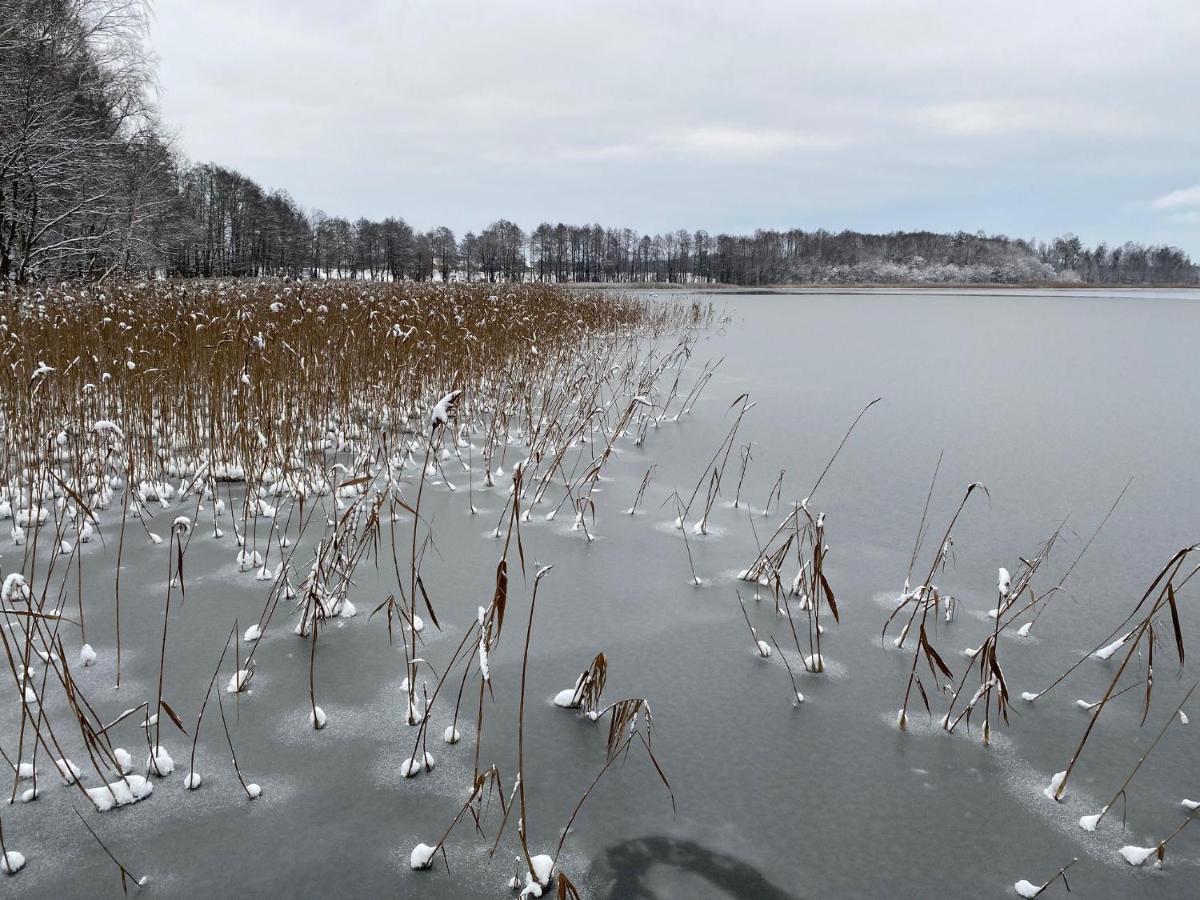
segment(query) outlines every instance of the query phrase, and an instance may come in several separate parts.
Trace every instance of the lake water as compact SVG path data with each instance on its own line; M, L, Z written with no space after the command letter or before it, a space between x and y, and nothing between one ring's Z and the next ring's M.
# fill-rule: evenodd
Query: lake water
M954 531L955 562L937 582L961 601L957 620L939 624L934 641L957 676L989 630L998 566L1014 570L1064 519L1069 526L1038 582L1044 590L1058 579L1131 476L1129 492L1029 638L1002 637L999 653L1013 694L1042 688L1117 626L1173 551L1200 539L1199 292L868 291L792 294L708 294L726 319L698 339L689 377L708 360L724 359L691 415L653 430L642 448L624 441L601 486L590 544L565 515L547 524L540 506L522 532L528 561L555 565L540 587L529 668L526 765L531 847L551 853L573 805L603 763L606 729L549 703L603 649L609 660L608 698L647 696L655 717L655 751L673 787L677 811L641 754L605 775L578 818L560 863L587 896L609 898L1010 896L1018 878L1041 883L1076 856L1069 882L1079 897L1187 898L1200 894L1200 825L1173 841L1163 870L1129 868L1116 853L1121 844L1153 845L1183 822L1182 797L1200 798L1200 700L1191 705L1195 725L1172 727L1130 787L1124 833L1119 809L1089 836L1075 822L1109 799L1196 676L1193 662L1179 681L1166 632L1151 715L1142 729L1137 691L1116 700L1083 753L1062 806L1041 796L1051 774L1064 768L1089 718L1073 702L1100 694L1116 663L1090 660L1067 682L1032 706L1015 698L1012 718L984 747L977 731L946 736L914 706L906 734L894 726L912 656L880 641L881 628L902 586L937 455L945 452L929 515L936 541L970 481L985 482L991 497L973 496ZM451 870L410 871L411 847L436 841L462 802L473 765L471 725L455 748L439 740L450 711L434 709L434 772L406 781L398 773L413 741L402 711L403 652L368 613L389 591L383 565L352 594L360 615L329 628L319 641L317 692L330 724L319 733L307 726L308 648L282 616L262 640L252 692L226 705L242 769L265 793L249 804L235 783L215 709L209 708L198 754L203 789L183 791L190 740L163 730L177 768L142 804L88 819L131 870L150 875L150 895L500 897L513 870L514 831L489 864L485 841L462 822L447 843ZM854 416L873 397L884 398L863 419L810 504L826 513L829 575L842 615L825 633L826 674L798 674L807 702L795 709L782 661L756 657L734 593L740 588L759 636L792 640L771 599L735 579L780 519L761 510L781 468L785 505L806 496ZM187 599L172 614L166 693L190 727L233 617L242 631L259 617L267 588L236 568L234 544L197 531L187 554ZM426 629L424 656L443 663L490 594L499 547L489 535L504 496L476 485L474 517L461 490L426 493L438 544L424 571L446 632ZM67 809L82 799L45 775L42 800L3 812L5 839L29 858L29 869L3 886L12 896L110 896L120 889L115 870ZM76 673L99 710L116 713L154 694L167 558L164 549L132 553L125 569L125 684L114 692L111 636L94 624L99 664ZM733 462L708 535L688 537L702 586L694 587L668 495L690 492L730 425L729 403L745 391L755 403L737 437L753 447L742 495L754 512L732 508ZM504 639L491 660L496 699L488 704L483 756L512 780L521 634L530 592L515 574ZM1192 584L1180 596L1185 636L1200 655L1200 606ZM109 592L115 546L89 545L88 562ZM624 515L648 466L657 466L638 516ZM5 750L15 746L10 716L2 721Z

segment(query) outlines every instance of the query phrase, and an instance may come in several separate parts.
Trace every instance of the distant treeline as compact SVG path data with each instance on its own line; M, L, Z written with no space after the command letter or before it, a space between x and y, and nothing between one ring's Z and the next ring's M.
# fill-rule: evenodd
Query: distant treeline
M1200 283L1200 271L1179 248L1135 244L1087 247L1071 234L1046 243L981 233L774 231L735 236L688 230L647 236L627 228L543 223L528 233L507 219L459 237L446 226L419 232L400 218L350 220L303 209L284 191L268 191L240 173L218 165L186 165L163 138L149 94L153 71L144 51L145 5L124 0L0 0L0 280L96 278L115 272L224 277L270 275L380 279L659 283L994 283L1073 282L1120 285Z

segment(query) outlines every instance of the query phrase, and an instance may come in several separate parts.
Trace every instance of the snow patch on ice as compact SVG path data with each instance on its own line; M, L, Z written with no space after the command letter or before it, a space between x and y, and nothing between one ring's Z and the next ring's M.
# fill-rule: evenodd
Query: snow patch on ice
M24 867L26 862L25 858L19 851L6 851L0 859L0 867L6 875L14 875Z
M1132 845L1125 845L1118 851L1128 864L1132 866L1139 866L1143 865L1157 853L1158 847L1139 847Z
M1093 656L1102 660L1107 660L1123 646L1131 635L1127 634L1111 644L1095 652Z
M153 793L153 786L146 777L135 775L129 775L115 782L99 787L87 789L86 793L99 812L106 812L114 808L136 803Z
M433 858L435 853L435 848L424 843L420 843L411 851L409 862L410 867L414 870L424 870L431 867Z
M549 855L539 854L530 857L531 870L526 874L525 885L520 894L520 899L529 897L540 898L551 879L554 861Z
M1066 777L1066 771L1064 770L1054 774L1051 779L1049 784L1041 791L1046 798L1058 801L1058 791ZM1067 796L1064 792L1063 797Z
M148 755L146 766L149 773L162 777L169 775L174 771L174 764L173 760L165 748L156 745Z

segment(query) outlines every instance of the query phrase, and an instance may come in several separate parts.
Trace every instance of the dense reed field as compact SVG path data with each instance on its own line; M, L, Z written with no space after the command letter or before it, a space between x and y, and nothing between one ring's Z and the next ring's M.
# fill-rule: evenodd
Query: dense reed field
M174 282L11 292L3 297L0 515L10 527L3 591L5 655L21 709L0 743L14 777L9 801L36 799L45 782L38 762L48 760L97 812L142 801L176 765L164 747L167 732L192 743L185 788L200 789L203 776L193 768L201 725L224 724L233 766L248 800L262 789L242 777L220 693L247 693L256 671L255 647L271 625L290 628L307 641L310 726L325 728L316 663L319 635L336 619L355 615L351 591L359 564L392 569L392 591L370 600L390 636L405 649L405 700L413 750L400 768L405 778L433 768L427 726L434 703L453 704L454 721L439 739L457 744L459 713L474 720L477 749L490 682L488 659L503 627L511 565L525 573L520 524L549 490L583 532L596 511L591 496L618 439L638 440L692 399L678 389L692 329L708 324L712 311L541 287L393 287L267 282ZM472 490L504 480L511 489L490 527L502 544L493 593L453 655L437 667L418 656L426 618L439 630L435 586L422 580L422 561L437 541L420 508L426 485L454 492L463 478L472 514ZM232 628L198 710L177 709L165 694L172 609L187 601L189 543L198 531L229 540L239 567L264 583L262 615L243 634ZM88 635L97 617L112 619L115 688L122 677L122 557L159 544L168 552L156 689L116 716L100 715L73 675L98 660ZM638 739L649 752L649 706L639 697L601 708L603 655L578 687L594 717L611 716L606 768ZM507 798L499 770L483 765L476 749L474 787L450 828L469 812L480 825L485 795L499 801L498 843L509 820L524 822L525 791L520 759ZM516 825L532 895L549 886L556 856L532 853ZM97 541L117 554L111 585L85 569L84 546ZM124 726L144 731L145 767L115 741ZM413 868L426 868L450 835L412 851ZM477 680L478 704L463 703L470 674ZM565 872L555 871L559 893L575 890ZM228 658L234 667L227 684L217 680ZM15 851L4 864L18 870L23 858ZM123 888L132 874L116 860Z

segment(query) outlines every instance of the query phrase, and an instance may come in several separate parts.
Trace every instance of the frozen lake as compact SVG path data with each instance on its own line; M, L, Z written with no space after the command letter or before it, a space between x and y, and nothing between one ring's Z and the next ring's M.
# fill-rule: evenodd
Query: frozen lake
M1141 729L1138 691L1115 700L1080 759L1063 805L1041 796L1052 774L1064 768L1089 719L1074 700L1099 696L1117 663L1089 660L1063 685L1031 706L1015 695L1040 690L1117 626L1174 551L1200 539L1200 366L1200 292L869 291L791 294L706 294L726 319L699 337L687 376L724 359L690 415L651 430L643 447L623 440L599 487L591 543L562 515L547 523L552 494L521 530L531 578L514 573L506 636L491 659L496 701L489 702L482 756L512 778L521 635L535 564L555 565L540 587L529 666L526 756L529 844L550 853L574 805L603 762L606 729L550 703L602 649L610 664L605 699L644 695L654 711L656 754L673 788L677 811L640 753L604 777L578 817L560 863L589 898L1012 896L1015 880L1043 881L1076 856L1070 884L1080 897L1194 898L1200 879L1200 826L1171 843L1163 870L1129 868L1116 851L1123 844L1153 845L1183 822L1182 797L1200 798L1200 743L1194 725L1172 727L1129 788L1125 833L1119 808L1091 835L1075 823L1110 798L1195 678L1193 664L1177 681L1172 639L1164 632L1153 704ZM410 849L439 837L464 799L473 767L470 711L458 746L441 743L449 708L434 708L434 771L406 781L398 773L414 731L404 723L402 650L371 611L389 592L389 567L360 569L354 618L335 621L319 639L317 696L330 721L320 733L308 727L308 649L283 606L260 645L252 691L226 704L241 766L264 794L249 804L237 785L212 707L196 753L203 789L183 790L191 739L163 730L177 768L145 802L104 815L101 835L123 862L150 877L149 895L507 897L516 836L510 828L494 861L467 818L447 842L451 870L410 871ZM954 530L955 559L937 583L960 600L957 619L939 623L933 640L957 677L970 662L959 652L988 636L998 566L1014 571L1065 520L1068 527L1038 580L1043 591L1060 578L1131 476L1126 496L1028 638L1002 635L999 652L1014 698L1011 718L984 747L977 729L948 736L916 705L906 734L894 725L912 657L879 636L904 580L935 463L944 454L928 517L935 542L971 481L984 482L991 497L973 496ZM782 661L757 658L734 592L740 589L759 636L792 641L769 596L736 579L781 518L761 511L781 469L784 511L808 493L856 413L877 396L810 504L826 514L827 571L842 617L824 633L825 674L797 673L806 702L797 709ZM260 616L268 586L236 567L236 545L197 527L186 555L187 597L172 613L166 690L189 729L233 618L242 632ZM499 547L490 534L504 501L502 488L472 487L479 516L470 515L465 473L457 472L455 493L434 485L423 497L438 542L423 569L445 631L426 628L422 655L442 665L491 596ZM31 861L6 888L13 896L97 896L120 890L114 869L67 809L81 799L46 773L41 800L5 808L4 837ZM74 673L105 716L154 696L167 550L140 545L125 558L123 687L114 691L111 622L89 624L99 663ZM745 391L757 405L744 417L708 535L687 537L702 586L694 586L669 495L690 493L731 424L730 404ZM89 544L84 567L109 592L116 547ZM1179 595L1185 638L1200 654L1200 606L1192 584ZM741 496L753 510L731 508L739 447L753 445ZM656 466L638 516L624 515L648 467ZM15 746L13 708L0 719L3 748ZM123 744L144 755L131 722ZM673 303L694 299L684 292L657 295Z

